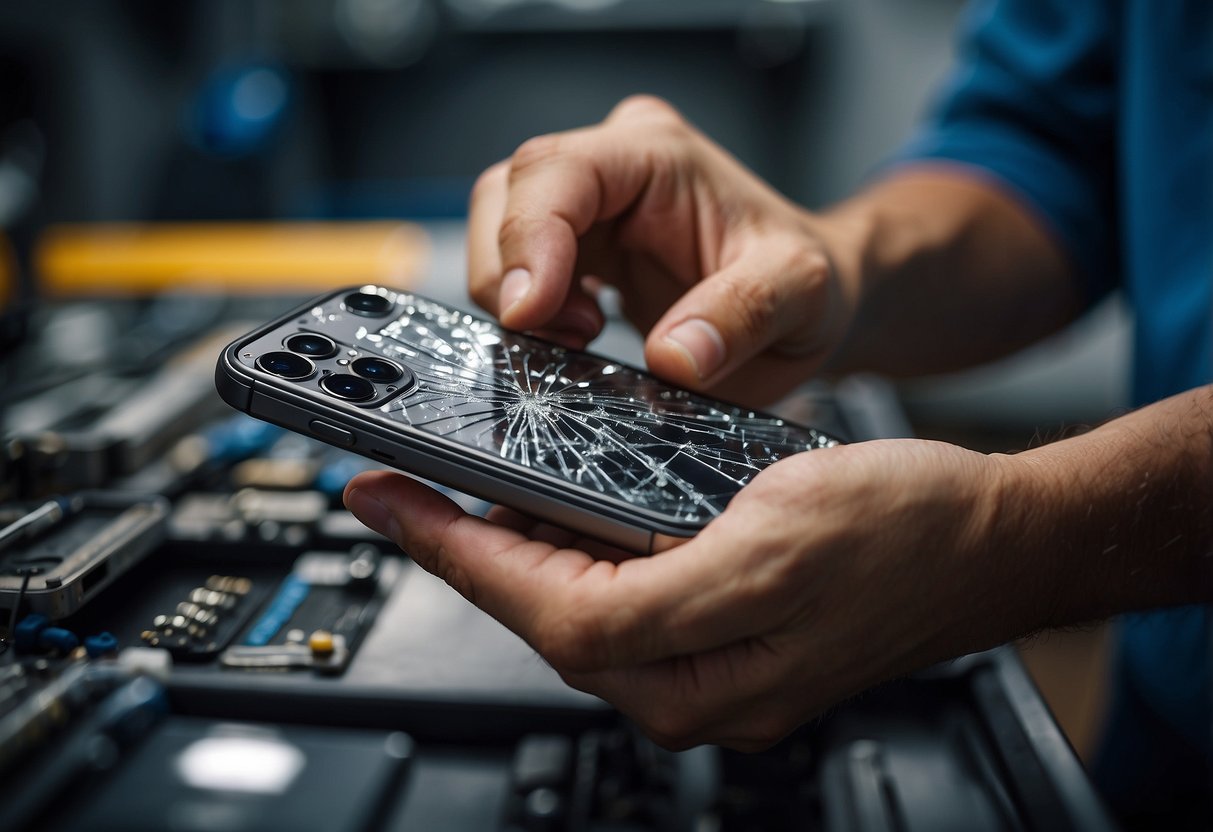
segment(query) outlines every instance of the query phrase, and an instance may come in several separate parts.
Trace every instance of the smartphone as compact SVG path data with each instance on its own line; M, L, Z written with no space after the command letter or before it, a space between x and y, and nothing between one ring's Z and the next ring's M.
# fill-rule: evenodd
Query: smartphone
M72 615L157 548L166 535L170 504L162 497L124 495L117 493L88 491L35 504L0 505L0 601L0 620L7 620L16 608L43 614L56 621Z
M644 372L609 359L503 329L489 319L407 292L367 284L327 294L235 341L221 354L215 376L222 399L246 413L384 462L405 471L636 552L651 552L654 533L690 537L723 511L730 499L760 471L786 456L840 443L832 434L674 387Z

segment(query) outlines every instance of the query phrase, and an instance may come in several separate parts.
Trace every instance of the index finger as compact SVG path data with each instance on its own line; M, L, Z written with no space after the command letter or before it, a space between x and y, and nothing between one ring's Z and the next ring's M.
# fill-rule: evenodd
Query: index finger
M469 203L467 229L467 245L469 293L476 302L493 314L500 315L502 303L503 276L498 239L506 204L510 166L508 161L492 165L477 180ZM591 296L578 285L572 285L560 310L545 322L545 329L534 334L574 349L580 349L601 331L604 321L601 310Z
M537 329L552 318L565 302L574 281L579 239L596 223L619 217L644 193L653 176L654 144L662 134L652 129L655 119L676 119L676 113L664 103L642 97L623 101L600 126L534 138L521 145L510 160L508 190L498 238L502 285L509 284L509 297L501 297L496 307L504 325L518 329Z

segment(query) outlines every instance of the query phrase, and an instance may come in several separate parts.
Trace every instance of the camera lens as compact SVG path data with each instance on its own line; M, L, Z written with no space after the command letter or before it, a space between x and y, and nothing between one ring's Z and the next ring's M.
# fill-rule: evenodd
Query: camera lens
M403 371L395 364L387 360L376 357L365 357L354 360L349 367L358 375L376 382L387 383L399 380L403 375Z
M260 356L256 362L256 366L266 372L286 379L293 380L306 378L315 372L315 365L308 359L292 352L282 351L273 351Z
M320 387L330 394L338 398L349 401L365 401L374 397L376 390L373 384L366 380L353 375L345 374L332 374L324 377L320 382Z
M288 337L283 345L290 351L315 358L327 358L337 353L337 346L332 340L324 336L312 333L301 333Z
M353 314L369 317L377 317L385 315L393 308L392 301L380 295L360 292L350 294L345 297L343 302L346 309Z

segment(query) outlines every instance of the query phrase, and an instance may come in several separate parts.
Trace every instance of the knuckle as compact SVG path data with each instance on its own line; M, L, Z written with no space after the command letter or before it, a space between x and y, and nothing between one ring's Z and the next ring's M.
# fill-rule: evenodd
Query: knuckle
M498 231L498 246L503 252L516 245L523 245L530 237L534 229L534 222L527 214L520 211L513 211L505 216Z
M724 285L725 304L728 311L733 314L745 333L752 338L759 338L767 331L777 312L780 300L779 293L772 280L768 278L745 277L731 279Z
M817 246L806 246L799 259L802 271L811 279L819 280L827 278L833 270L833 266L826 254Z
M805 241L792 246L791 250L788 256L787 273L798 276L801 282L809 287L814 287L828 280L832 272L832 265L826 254L818 245Z
M518 147L511 158L509 173L510 179L530 168L550 161L559 155L564 147L564 140L557 134L545 134L528 139Z

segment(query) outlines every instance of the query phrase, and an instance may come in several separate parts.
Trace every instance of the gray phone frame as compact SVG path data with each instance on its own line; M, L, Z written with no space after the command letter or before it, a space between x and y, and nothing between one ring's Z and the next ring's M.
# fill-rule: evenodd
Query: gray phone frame
M471 447L382 417L374 411L315 392L245 364L240 359L241 350L278 329L294 325L301 316L346 294L365 290L365 286L349 286L315 298L231 343L221 354L216 369L216 388L225 402L250 415L359 454L398 469L513 508L534 517L638 553L652 553L655 533L684 538L694 536L707 522L685 522L639 506L622 506L599 492ZM335 427L352 435L351 443L338 442L327 429ZM620 363L586 351L595 359ZM325 426L318 432L312 424L318 422Z

